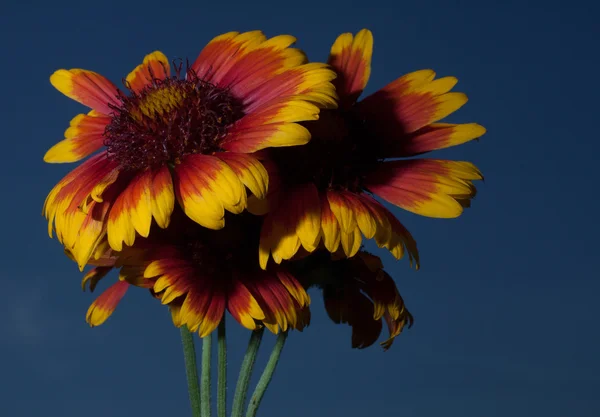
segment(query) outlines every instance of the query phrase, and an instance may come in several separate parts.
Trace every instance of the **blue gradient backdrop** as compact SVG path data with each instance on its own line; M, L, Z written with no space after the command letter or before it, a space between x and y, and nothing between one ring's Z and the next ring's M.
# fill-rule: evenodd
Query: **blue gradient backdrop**
M132 291L113 317L101 328L89 329L83 318L93 295L81 292L77 267L63 256L57 242L48 238L40 211L46 192L72 167L43 164L43 152L61 138L70 119L83 108L52 89L47 77L58 68L80 67L97 71L117 82L149 52L158 49L172 57L194 58L207 41L223 31L261 29L269 35L292 33L313 60L324 60L337 34L369 27L376 37L370 93L406 72L428 67L459 78L458 91L466 91L471 101L450 120L481 123L489 129L481 141L441 152L437 156L475 161L487 177L471 209L458 220L425 219L397 210L399 217L418 239L424 265L419 273L409 269L407 261L385 260L417 320L413 328L402 334L386 354L378 346L362 351L350 349L350 328L334 325L326 318L319 295L313 292L313 324L303 333L292 333L262 411L262 416L505 417L590 417L600 415L600 370L597 302L600 285L598 278L598 132L594 124L598 114L598 5L591 2L450 1L406 2L387 1L250 2L154 1L7 1L0 12L1 90L1 239L3 300L0 304L0 415L13 417L46 415L68 417L189 416L180 340L167 312L142 291ZM237 370L248 334L230 323L230 370Z

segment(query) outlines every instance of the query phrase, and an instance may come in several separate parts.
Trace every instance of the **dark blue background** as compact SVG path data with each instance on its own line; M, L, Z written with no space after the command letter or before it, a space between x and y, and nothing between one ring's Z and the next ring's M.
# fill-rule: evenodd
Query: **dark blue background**
M231 30L263 29L268 36L291 32L313 60L324 60L337 34L369 27L376 37L370 93L406 72L428 67L460 79L457 90L466 92L471 101L450 120L457 122L479 122L489 129L481 141L441 152L437 156L475 161L487 177L471 210L457 220L434 220L399 211L395 212L418 239L424 267L415 273L405 260L396 263L387 255L386 261L416 319L415 327L401 335L386 354L377 345L365 351L350 350L350 328L333 325L325 316L319 294L313 293L313 324L303 333L292 333L262 410L262 416L505 417L579 417L600 415L598 340L598 180L596 163L598 150L598 6L586 1L496 1L359 2L341 1L291 2L185 1L9 2L0 13L2 156L1 170L2 268L0 413L7 416L185 416L189 414L179 335L166 312L143 291L131 291L112 319L100 328L90 329L84 322L85 311L95 296L80 291L77 267L63 256L57 241L48 239L40 208L47 192L73 165L53 166L42 163L44 151L60 139L69 121L82 107L53 90L47 78L57 68L80 67L100 72L117 83L148 53L158 48L170 56L192 59L213 36ZM230 377L239 365L248 334L230 320Z

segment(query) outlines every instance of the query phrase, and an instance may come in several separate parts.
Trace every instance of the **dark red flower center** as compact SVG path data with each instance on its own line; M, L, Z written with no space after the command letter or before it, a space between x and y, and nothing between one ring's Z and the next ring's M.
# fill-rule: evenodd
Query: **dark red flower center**
M118 162L123 170L136 170L168 164L177 164L184 155L197 153L210 154L218 151L229 127L244 115L242 103L234 97L229 91L202 80L192 71L188 70L185 78L179 77L179 69L176 75L163 80L155 79L153 83L139 92L130 91L129 95L121 94L119 98L121 105L113 107L112 119L105 131L105 144L109 158Z
M319 120L306 125L312 133L312 139L308 144L296 148L292 156L284 149L274 149L275 157L282 172L280 174L284 180L293 183L313 182L320 191L331 189L357 192L363 189L362 184L364 176L381 160L378 141L371 137L372 133L358 113L351 109L343 111L322 111Z

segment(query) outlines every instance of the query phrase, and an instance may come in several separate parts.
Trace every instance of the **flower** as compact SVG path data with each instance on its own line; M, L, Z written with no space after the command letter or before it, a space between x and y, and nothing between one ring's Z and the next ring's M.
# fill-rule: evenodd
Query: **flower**
M259 266L256 257L260 225L260 218L247 214L227 218L227 227L218 231L207 229L190 220L180 209L175 209L170 226L165 231L159 228L151 232L148 238L140 238L130 247L124 247L123 252L115 252L106 245L107 251L103 256L90 260L96 267L84 276L82 283L84 289L88 284L92 291L98 282L113 268L120 268L119 280L99 296L89 308L86 319L91 326L101 325L112 313L130 285L152 290L155 297L170 308L174 324L178 327L186 325L190 331L198 332L201 338L208 335L217 327L226 309L243 326L252 330L263 325L275 333L292 329L302 330L310 320L308 307L310 299L306 291L285 266L277 266L262 270Z
M296 275L306 288L316 287L321 289L326 310L330 318L336 323L345 323L352 327L352 347L361 349L371 346L380 336L382 329L382 321L386 323L389 333L389 338L379 344L386 350L390 348L395 338L401 333L405 326L412 327L413 317L407 309L392 278L384 271L381 259L365 251L359 251L353 258L332 260L331 256L320 256L316 252L299 262L303 267L297 269Z
M295 149L293 154L273 148L262 153L271 161L266 165L271 181L266 200L249 199L249 210L257 214L267 213L262 232L259 253L261 266L265 268L270 257L277 263L294 257L300 248L310 252L322 247L335 253L340 247L348 258L354 256L361 246L363 236L368 239L374 238L378 246L387 248L399 260L407 251L412 264L419 265L416 243L412 236L393 214L374 198L376 196L408 211L428 217L450 218L459 216L477 193L472 181L483 179L480 172L472 163L434 159L403 159L431 151L461 144L485 134L485 129L476 123L460 124L436 123L461 107L468 100L464 93L450 92L458 80L453 77L436 78L432 70L417 71L403 76L361 101L357 101L370 76L373 39L371 32L363 29L355 36L349 33L341 34L332 46L329 63L339 75L334 82L340 100L338 109L323 110L319 121L306 123L312 134L311 143Z
M118 251L133 244L137 234L147 238L153 219L160 228L168 227L176 199L187 216L206 228L219 229L224 226L224 212L239 213L246 209L248 188L255 198L264 198L269 180L265 168L251 153L267 147L281 147L305 144L310 138L310 132L298 122L318 119L320 108L336 107L336 94L331 81L336 75L323 64L309 63L302 51L290 47L296 39L286 34L268 39L259 31L243 33L231 32L215 37L203 50L194 63L183 71L182 64L174 64L175 74L171 75L169 62L161 52L152 52L126 78L127 95L98 73L80 69L58 70L50 78L52 85L65 95L91 108L89 113L75 116L65 134L65 139L51 148L44 157L44 161L57 163L78 161L100 150L72 171L53 188L46 199L43 212L49 223L50 237L54 227L58 239L72 254L82 269L106 236L111 248Z

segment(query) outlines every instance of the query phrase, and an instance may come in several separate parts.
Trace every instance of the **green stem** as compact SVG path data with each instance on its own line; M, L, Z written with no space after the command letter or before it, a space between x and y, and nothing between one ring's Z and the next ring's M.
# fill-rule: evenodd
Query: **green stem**
M201 379L201 404L202 417L211 417L211 357L212 333L203 338L202 356Z
M227 395L226 391L227 383L227 358L226 335L225 315L223 317L218 328L218 375L217 398L217 417L226 417Z
M287 332L281 332L278 337L268 362L262 375L261 376L250 401L246 417L255 417L262 399L271 381L278 363L281 353L287 338Z
M264 328L259 328L261 329L252 332L248 345L247 350L242 363L234 397L231 417L242 417L244 405L246 400L247 392L252 372L256 357L262 338L264 332Z
M193 417L201 417L200 398L200 394L197 370L195 349L194 345L193 334L188 330L186 326L182 326L180 330L183 348L189 396L191 407Z

